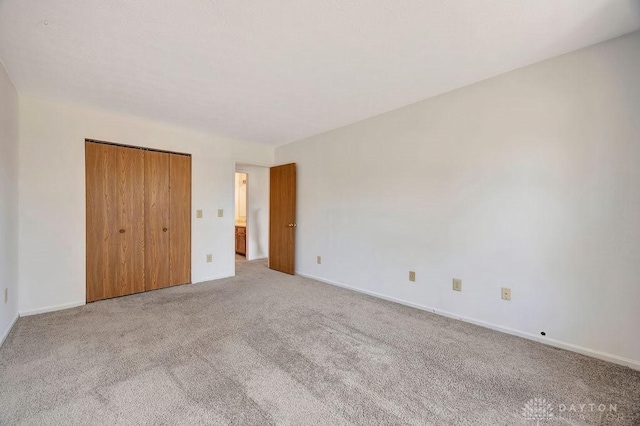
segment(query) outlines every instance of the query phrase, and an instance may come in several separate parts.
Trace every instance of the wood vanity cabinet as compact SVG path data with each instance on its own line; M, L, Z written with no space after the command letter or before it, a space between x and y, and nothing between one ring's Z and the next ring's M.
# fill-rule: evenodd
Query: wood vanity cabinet
M236 243L236 253L246 256L246 227L242 226L235 226L236 233L235 231Z

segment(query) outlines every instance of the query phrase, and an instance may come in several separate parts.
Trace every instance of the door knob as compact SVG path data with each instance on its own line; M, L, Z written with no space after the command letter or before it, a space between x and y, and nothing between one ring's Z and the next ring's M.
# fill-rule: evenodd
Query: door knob
M166 228L163 228L163 232L167 232L168 228L164 227Z
M296 225L294 223L290 223L289 222L288 227L293 227Z
M121 229L120 228L119 233L123 234L121 233L125 233L125 229Z

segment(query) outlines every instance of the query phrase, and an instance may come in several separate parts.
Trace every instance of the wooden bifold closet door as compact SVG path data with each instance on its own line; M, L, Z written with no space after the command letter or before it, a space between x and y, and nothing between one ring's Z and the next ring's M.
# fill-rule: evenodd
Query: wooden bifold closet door
M191 282L191 224L190 220L191 204L191 157L180 155L170 154L170 224L171 228L169 250L170 285L177 285Z
M146 225L145 232L145 260L146 266L145 289L149 290L167 287L170 283L169 276L169 228L170 195L169 180L169 154L149 151L145 153L145 221Z
M190 282L191 186L191 156L125 147L86 141L87 252L87 302L136 293Z
M86 147L87 188L87 266L87 301L96 300L144 291L144 199L135 193L143 187L144 175L144 152L140 150L101 144L88 143Z

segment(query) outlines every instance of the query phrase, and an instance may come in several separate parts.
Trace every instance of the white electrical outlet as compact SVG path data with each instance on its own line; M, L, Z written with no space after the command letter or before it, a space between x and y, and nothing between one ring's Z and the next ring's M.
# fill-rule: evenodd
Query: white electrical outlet
M203 216L203 211L201 210L196 210L196 218L202 218Z
M416 274L415 271L409 271L409 281L414 282L415 282L416 278Z
M501 297L502 299L507 301L511 301L511 289L509 288L501 288Z
M453 278L453 290L456 291L461 292L462 290L462 280L458 278Z
M218 217L221 217L219 218L223 217L224 213L223 209L218 209Z
M207 263L211 263L212 261L212 254L207 254L206 259Z
M317 264L321 264L322 262L322 258L321 256L317 256Z

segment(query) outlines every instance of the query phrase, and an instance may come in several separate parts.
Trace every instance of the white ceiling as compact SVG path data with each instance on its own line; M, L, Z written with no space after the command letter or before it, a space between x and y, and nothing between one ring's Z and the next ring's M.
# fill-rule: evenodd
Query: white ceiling
M640 0L158 0L0 0L0 57L20 94L76 103L169 122L239 139L277 145L314 135L530 64L640 29Z

